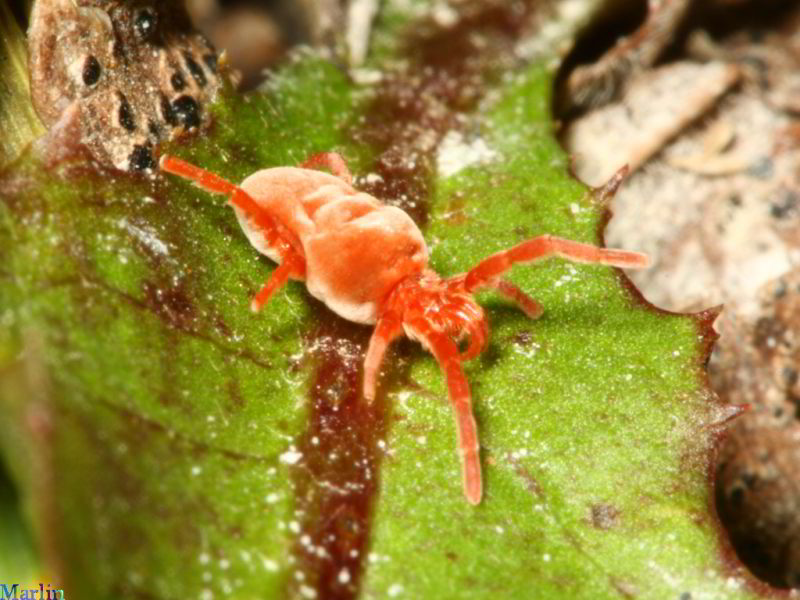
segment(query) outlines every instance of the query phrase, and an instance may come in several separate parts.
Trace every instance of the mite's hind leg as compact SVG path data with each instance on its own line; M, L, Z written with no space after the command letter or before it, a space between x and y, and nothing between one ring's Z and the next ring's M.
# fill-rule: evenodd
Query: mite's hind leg
M247 219L260 229L268 246L276 251L281 258L281 262L269 279L251 301L251 309L255 312L259 311L268 301L270 297L292 277L304 280L306 267L303 250L298 238L267 211L260 207L252 197L240 187L204 169L172 156L161 157L160 168L165 171L191 180L206 191L228 195L230 204L244 213Z
M295 253L289 251L281 263L273 272L269 279L251 301L251 309L254 313L260 311L269 300L273 294L286 284L289 278L293 276L300 279L305 278L305 260Z
M192 181L206 191L227 195L231 204L246 213L247 217L262 230L269 246L276 246L283 257L284 252L282 248L286 246L293 248L296 253L302 254L302 247L296 236L257 204L253 198L238 186L211 172L191 164L176 157L163 155L159 163L162 170Z
M324 167L329 169L333 174L349 184L353 183L353 177L345 161L338 153L330 152L313 154L299 166L302 168L309 168Z

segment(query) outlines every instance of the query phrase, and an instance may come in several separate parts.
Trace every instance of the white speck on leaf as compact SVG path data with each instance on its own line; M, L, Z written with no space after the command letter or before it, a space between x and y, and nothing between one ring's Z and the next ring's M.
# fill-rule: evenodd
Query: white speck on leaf
M279 567L277 563L273 560L266 558L262 557L262 564L265 570L271 572L277 572Z
M299 452L292 448L291 448L279 456L279 461L285 464L292 465L296 464L303 456L302 452Z
M438 172L443 177L449 177L469 166L491 162L499 157L498 152L490 148L482 138L477 138L469 142L465 141L463 134L458 131L452 130L445 135L439 145L436 159Z
M300 585L300 593L304 598L313 599L317 598L317 594L316 590L306 585Z
M125 218L119 220L120 226L155 254L166 256L169 254L168 246L162 241L158 237L155 232L145 228L137 226L133 224Z

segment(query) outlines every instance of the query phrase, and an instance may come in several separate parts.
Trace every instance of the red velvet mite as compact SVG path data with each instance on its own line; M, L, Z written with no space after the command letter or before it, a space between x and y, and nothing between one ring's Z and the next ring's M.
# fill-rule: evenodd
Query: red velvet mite
M490 333L486 315L472 296L480 288L491 288L512 301L532 319L541 315L542 307L526 293L500 276L516 264L557 256L576 262L595 263L630 268L644 268L649 262L645 254L597 247L549 235L535 237L485 258L468 271L445 279L428 267L429 252L419 228L403 210L386 204L352 186L352 177L342 157L334 153L316 154L299 167L278 167L257 171L237 186L209 172L171 156L161 158L161 169L191 180L207 191L227 195L245 234L255 249L279 264L252 301L251 308L257 312L289 278L305 281L308 291L341 317L359 323L375 325L364 362L363 394L368 401L374 400L380 364L388 345L401 334L420 342L435 358L446 377L450 401L454 410L462 459L464 493L469 503L478 504L483 493L477 430L472 411L470 390L461 363L482 353ZM467 348L461 352L457 342L468 338ZM326 166L332 174L314 169Z

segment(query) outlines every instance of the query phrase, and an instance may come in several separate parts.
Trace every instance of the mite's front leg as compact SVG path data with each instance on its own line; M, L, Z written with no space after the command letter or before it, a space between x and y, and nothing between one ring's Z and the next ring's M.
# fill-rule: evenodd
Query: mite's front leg
M426 321L418 320L409 324L419 338L433 354L446 377L449 397L454 413L458 434L462 466L464 493L468 502L474 505L480 504L482 494L482 478L479 453L479 444L476 423L472 412L471 395L468 382L461 366L461 359L457 346L446 336L434 330Z
M393 313L379 317L370 340L364 363L363 395L368 402L374 400L376 394L377 380L382 359L389 344L397 337L402 334L402 323Z

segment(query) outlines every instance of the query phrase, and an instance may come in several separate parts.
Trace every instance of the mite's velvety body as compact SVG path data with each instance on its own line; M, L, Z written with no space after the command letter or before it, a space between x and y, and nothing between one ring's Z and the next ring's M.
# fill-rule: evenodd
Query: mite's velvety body
M292 167L278 167L257 172L244 180L240 186L261 207L296 235L304 254L306 265L306 284L309 292L346 320L373 325L378 318L378 303L403 279L425 267L428 256L425 241L413 220L401 209L383 204L368 194L355 190L349 182L324 172ZM252 227L244 211L235 208L241 225L251 243L262 253L279 263L283 262L280 253L269 245L258 227Z
M477 429L472 413L470 391L461 363L477 356L485 347L489 334L487 316L471 295L479 288L490 287L515 302L532 319L542 312L539 304L501 275L516 263L533 261L555 255L575 261L636 268L648 265L643 254L597 247L547 235L537 237L486 258L468 272L444 279L428 268L428 251L420 230L406 213L354 188L350 172L339 155L328 153L315 155L300 167L281 167L257 171L238 186L173 157L163 157L160 168L195 181L204 189L228 195L243 229L254 248L280 264L252 301L252 310L259 310L289 278L304 280L310 293L339 315L354 322L375 325L364 363L364 396L368 401L374 399L381 360L390 342L402 334L418 341L434 355L447 379L449 397L454 410L462 458L464 489L467 500L476 505L483 495ZM465 350L459 350L458 342L469 339ZM326 166L332 175L311 167Z

